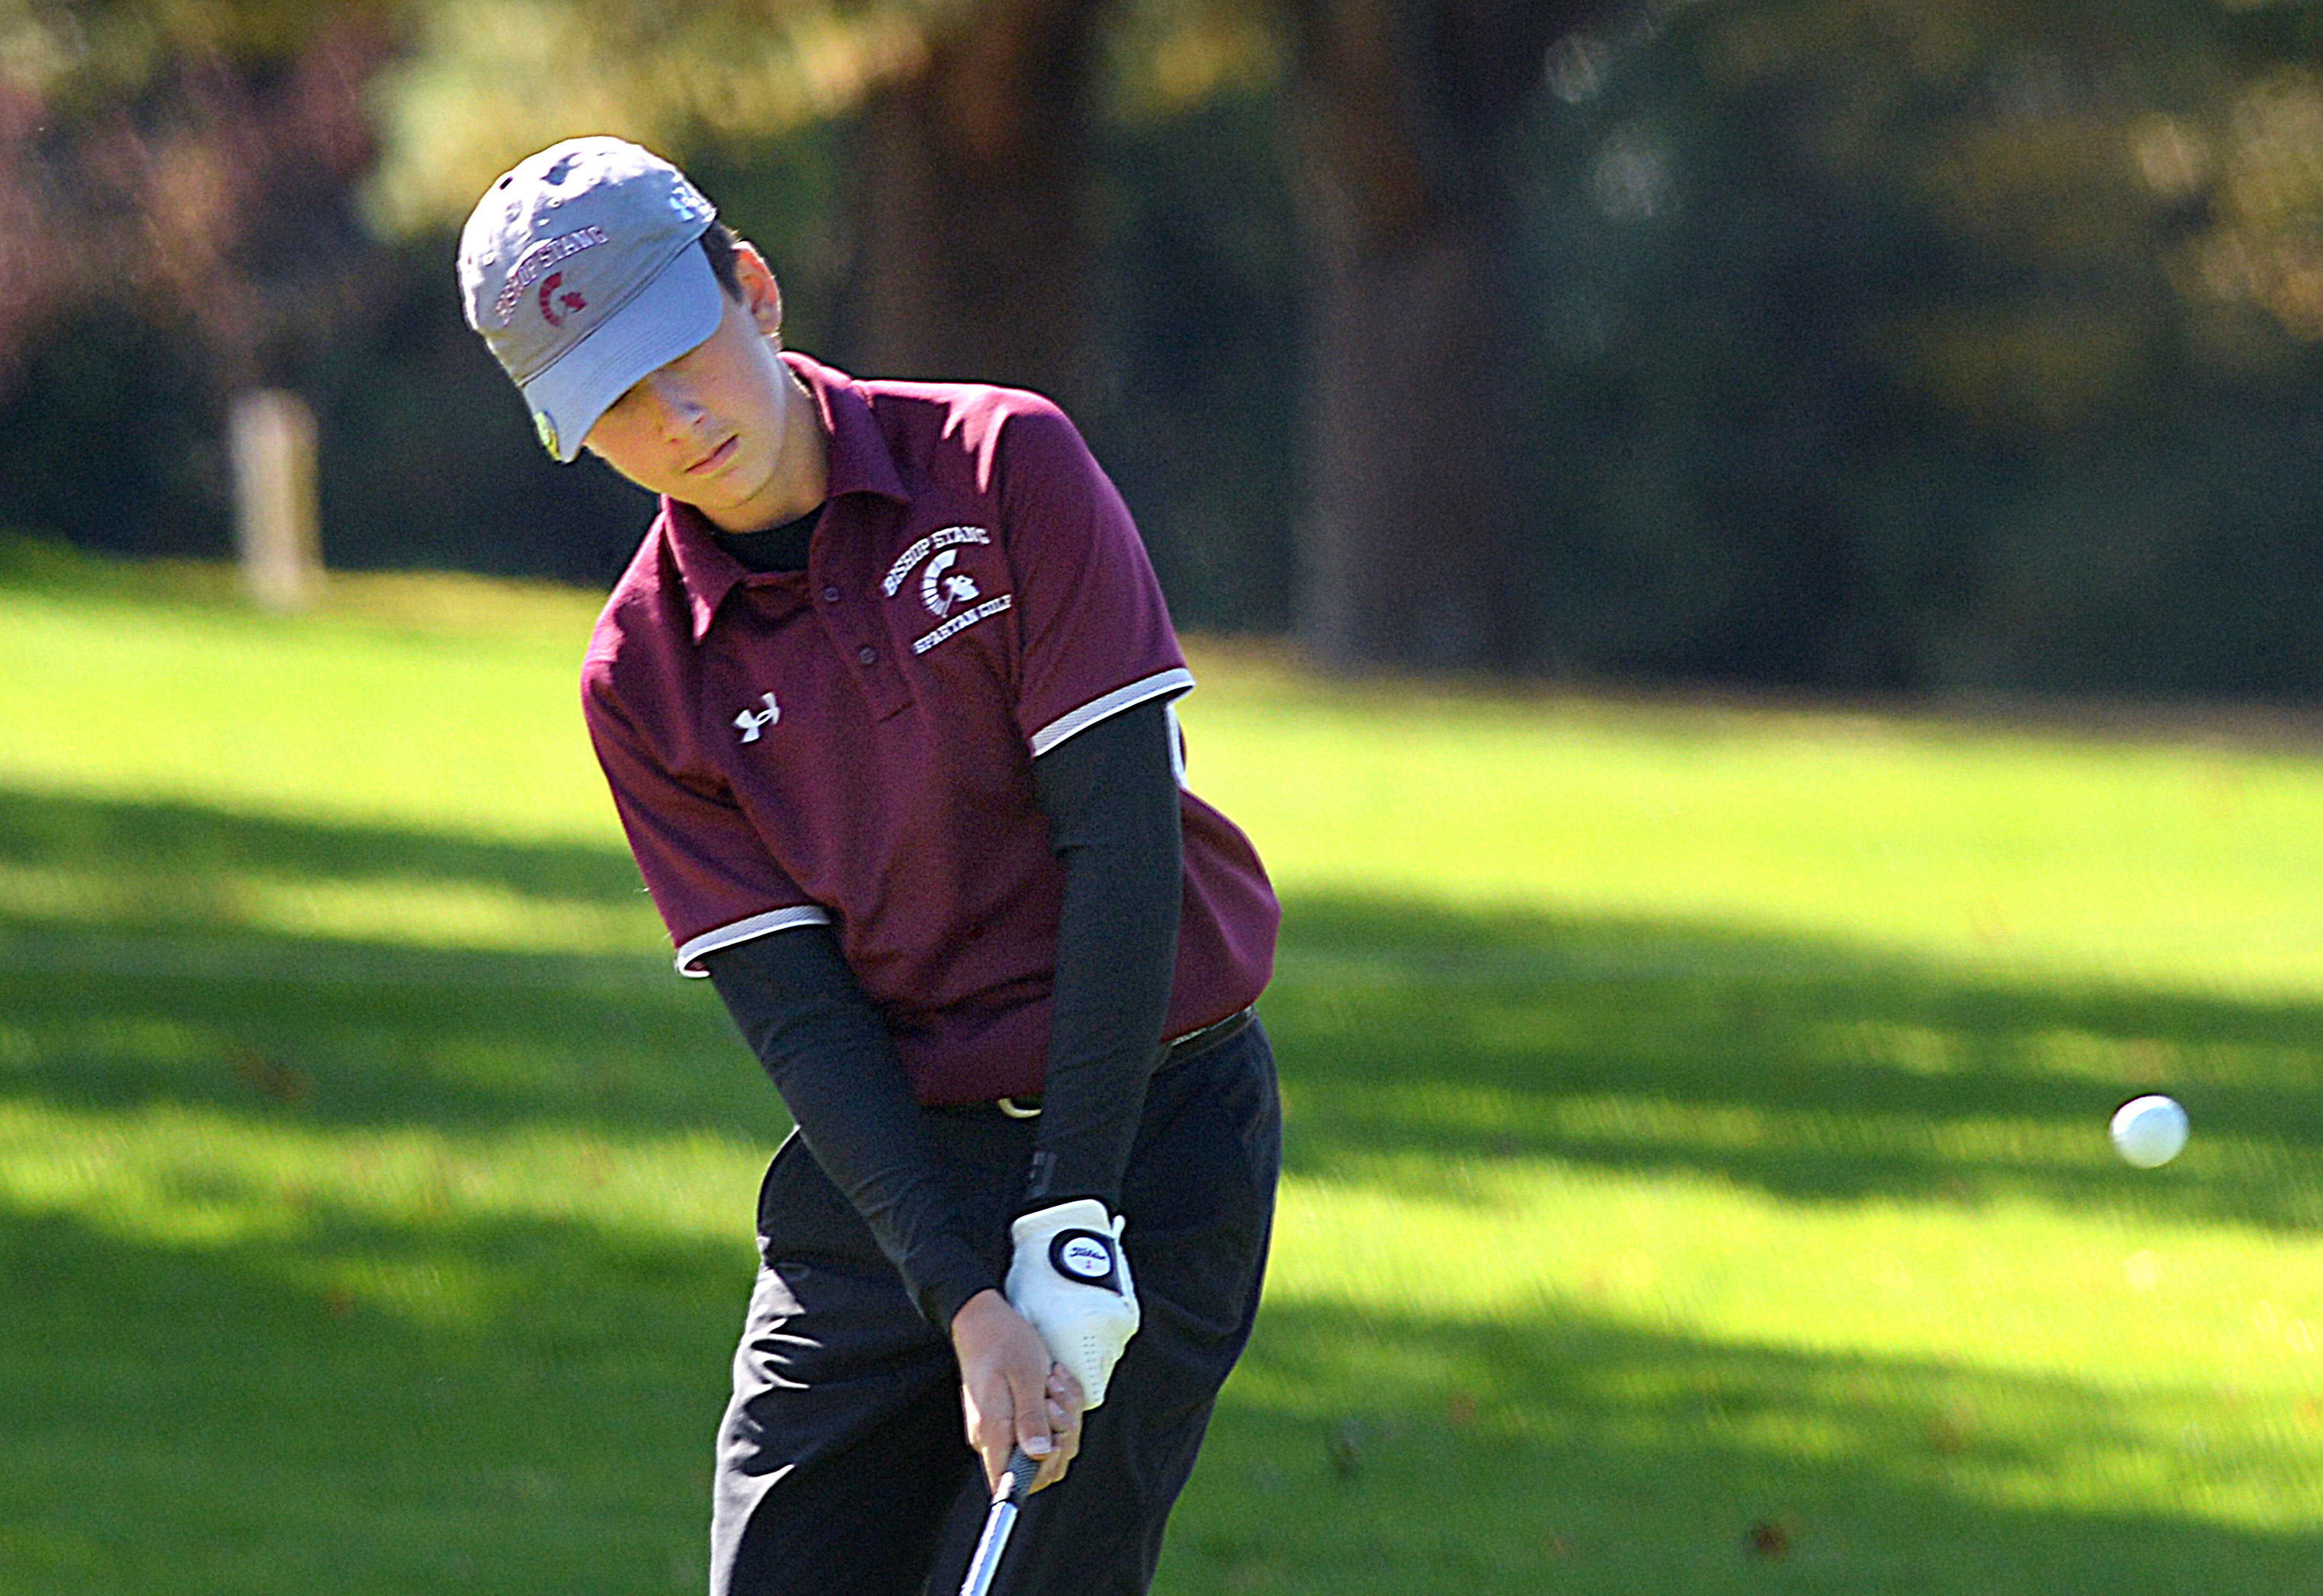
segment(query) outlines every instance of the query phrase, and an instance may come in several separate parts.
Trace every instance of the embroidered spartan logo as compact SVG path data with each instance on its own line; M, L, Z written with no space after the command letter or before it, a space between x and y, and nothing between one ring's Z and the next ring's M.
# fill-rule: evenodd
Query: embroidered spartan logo
M1013 595L1005 593L986 600L976 580L967 571L957 569L964 548L991 544L991 534L984 527L962 525L942 528L915 541L893 563L881 586L887 596L894 599L916 570L920 573L918 592L923 607L944 624L912 642L912 652L920 656L969 627L1013 607Z
M781 712L775 693L768 692L761 694L761 702L766 706L761 712L745 709L735 716L732 722L740 733L740 741L747 745L759 740L764 729L779 722Z
M980 527L960 525L942 528L916 540L895 559L883 581L883 591L892 599L913 572L932 554L947 550L951 556L940 562L946 569L957 560L959 548L969 546L990 545L990 532Z
M946 618L955 604L971 602L980 597L980 592L973 579L966 573L946 574L960 558L957 548L947 548L929 561L923 573L920 585L922 601L927 610L939 619Z

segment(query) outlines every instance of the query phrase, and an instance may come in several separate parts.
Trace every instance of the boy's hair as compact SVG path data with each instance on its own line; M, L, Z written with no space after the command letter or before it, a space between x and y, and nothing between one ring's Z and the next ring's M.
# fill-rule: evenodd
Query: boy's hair
M740 242L739 236L724 222L713 220L700 237L699 243L715 277L727 296L739 303L744 298L736 261L736 250Z

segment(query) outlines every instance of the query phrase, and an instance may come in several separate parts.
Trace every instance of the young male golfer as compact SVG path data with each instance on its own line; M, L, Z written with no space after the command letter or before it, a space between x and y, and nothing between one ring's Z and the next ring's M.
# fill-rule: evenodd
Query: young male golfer
M1246 1341L1258 1299L1280 1152L1272 1057L1250 1007L1269 977L1279 910L1242 833L1186 790L1171 701L1193 684L1126 509L1061 412L1033 394L976 385L859 381L780 347L781 293L766 262L673 167L630 143L594 137L561 143L520 163L485 193L464 231L459 268L467 316L519 387L552 454L594 453L662 503L593 632L582 675L586 722L638 866L688 974L709 976L799 1126L773 1158L758 1199L759 1269L717 1445L711 1588L715 1596L951 1596L1012 1444L1042 1463L996 1587L1007 1596L1143 1592L1219 1387Z

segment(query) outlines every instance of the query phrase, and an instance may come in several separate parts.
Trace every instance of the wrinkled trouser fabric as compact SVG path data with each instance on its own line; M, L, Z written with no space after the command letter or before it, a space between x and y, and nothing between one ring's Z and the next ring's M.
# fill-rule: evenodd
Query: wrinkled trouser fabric
M774 1157L761 1190L758 1220L761 1264L734 1364L733 1395L719 1433L712 1533L712 1596L955 1596L981 1527L989 1491L964 1436L956 1365L945 1333L921 1318L860 1219L794 1133ZM1122 1190L1125 1238L1143 1316L1064 1481L1028 1500L995 1583L996 1596L1143 1596L1154 1575L1166 1516L1189 1475L1219 1388L1247 1341L1258 1303L1280 1164L1280 1114L1272 1055L1262 1025L1154 1076ZM1039 1122L1012 1119L990 1106L925 1111L972 1235L998 1280L1007 1271L1009 1220L1024 1179Z

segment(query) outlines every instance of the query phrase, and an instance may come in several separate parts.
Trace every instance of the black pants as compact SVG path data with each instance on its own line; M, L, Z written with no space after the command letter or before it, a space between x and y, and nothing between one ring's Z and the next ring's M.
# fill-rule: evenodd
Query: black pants
M958 1371L945 1330L922 1319L859 1218L794 1134L770 1164L759 1200L760 1270L734 1365L733 1397L720 1431L712 1535L712 1596L956 1596L989 1499L979 1464L964 1438ZM1154 1077L1122 1191L1125 1240L1143 1316L1064 1481L1028 1500L995 1583L996 1596L1143 1596L1157 1564L1165 1518L1189 1474L1219 1388L1246 1343L1258 1303L1279 1168L1280 1119L1272 1061L1262 1028L1256 1026ZM1006 1229L1038 1128L989 1107L925 1111L976 1241L1001 1279L1010 1253Z

